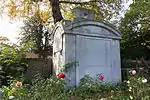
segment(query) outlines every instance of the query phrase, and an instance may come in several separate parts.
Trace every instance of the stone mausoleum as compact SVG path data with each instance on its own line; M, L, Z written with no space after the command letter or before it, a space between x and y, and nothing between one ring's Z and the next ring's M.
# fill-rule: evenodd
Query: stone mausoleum
M78 86L80 81L80 79L84 77L84 75L90 74L93 78L94 79L96 79L97 75L101 73L104 77L104 82L108 82L115 83L119 81L121 81L121 74L120 53L120 40L122 36L121 35L112 25L104 23L105 22L95 21L94 18L94 13L90 10L79 8L77 8L73 10L75 17L74 21L70 21L64 20L60 22L57 23L53 32L54 36L53 45L53 59L54 73L57 75L60 71L63 66L63 65L76 61L80 63L78 64L74 64L70 67L68 69L65 73L66 75L67 86L69 87Z

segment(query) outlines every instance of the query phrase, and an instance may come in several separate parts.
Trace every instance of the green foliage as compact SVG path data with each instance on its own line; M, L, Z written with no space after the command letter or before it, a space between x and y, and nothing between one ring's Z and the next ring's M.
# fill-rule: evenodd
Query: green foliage
M78 87L73 88L69 90L67 90L65 84L66 86L65 81L64 79L57 78L54 76L50 78L44 79L38 76L33 80L31 84L24 84L24 83L20 86L17 85L18 81L16 80L12 81L12 83L9 88L5 86L2 88L0 90L2 93L2 100L7 100L11 97L12 97L16 100L61 100L86 100L84 99L91 100L99 100L103 99L112 100L149 100L150 98L149 94L150 92L150 83L143 77L139 77L135 75L133 76L129 76L129 78L125 83L124 85L119 85L121 84L116 85L112 85L109 83L105 83L100 80L96 80L96 81L89 75L84 75L86 76L82 78Z
M150 99L149 92L150 94L150 85L148 82L147 84L147 79L140 77L130 77L128 81L127 82L128 90L130 93L130 97L131 97L136 100L146 100Z
M47 79L43 79L39 77L38 76L35 80L34 79L30 85L28 84L23 84L22 86L18 87L16 85L17 81L14 81L9 88L7 87L3 87L4 92L3 95L3 99L6 100L11 96L14 96L14 99L19 100L28 100L26 99L33 100L61 100L59 99L66 100L67 98L67 94L65 94L65 85L64 80L52 77L52 78ZM13 91L13 88L15 88L15 91Z
M77 97L83 98L80 100L85 99L92 99L94 100L104 98L110 99L111 96L115 94L118 95L119 95L119 91L121 91L121 88L119 84L118 85L114 85L114 86L108 82L104 82L98 79L94 80L90 75L85 75L80 81L79 86L71 90L71 94Z
M29 40L30 41L26 40L24 41L22 40L24 38L20 37L20 44L23 46L20 48L22 52L23 51L27 52L27 51L32 52L33 49L33 51L37 49L34 47L34 42ZM26 42L26 43L23 42L27 41ZM31 50L32 51L30 51L30 50ZM22 38L22 39L21 39L21 38Z
M2 47L0 58L0 66L3 66L2 71L4 71L6 76L12 77L13 78L17 78L21 77L22 73L23 74L27 68L27 64L26 64L24 59L23 59L25 56L23 52L18 49L15 45L2 44L1 43Z
M41 25L42 21L39 17L32 17L31 19L24 21L24 25L25 26L21 27L21 31L19 39L20 40L20 44L26 47L27 47L31 47L33 52L37 53L41 54L41 53L43 50L43 41L42 41L44 33L42 29L43 29L43 26ZM29 49L30 48L28 48L27 52Z
M30 18L34 16L38 15L43 21L48 22L48 19L52 19L52 12L51 10L52 6L50 1L48 0L10 0L7 0L0 2L2 7L1 6L2 11L13 19L22 19L20 18L26 19ZM109 19L113 14L118 12L119 11L121 6L119 5L122 3L116 0L97 0L93 2L86 3L86 4L82 2L82 0L77 1L67 0L61 0L63 1L67 1L63 3L59 0L57 1L60 1L60 7L63 15L65 18L66 19L72 19L72 15L71 10L72 8L79 7L88 8L94 10L96 14L96 19L100 20ZM94 0L89 0L92 1ZM5 10L6 9L8 10Z
M48 56L48 52L50 47L48 44L49 44L48 41L49 43L48 39L49 37L49 33L48 31L43 24L45 22L38 16L33 16L35 17L31 17L30 19L24 21L24 25L25 26L21 27L20 38L19 36L20 43L26 51L29 51L29 49L32 49L32 53L33 52L39 55L39 57L47 58L46 57Z
M3 43L9 41L9 39L5 37L1 36L0 37L0 43Z
M142 76L138 76L141 74L139 72L137 75L133 76L129 76L128 80L126 81L125 82L127 87L126 88L126 89L129 93L129 97L135 100L149 100L150 98L149 94L150 92L150 84L147 76L146 78Z
M97 20L104 21L102 20L109 21L111 19L114 14L118 14L119 10L120 12L121 6L121 2L116 0L100 0L92 1L94 0L89 0L89 2L87 3L82 2L82 0L78 2L77 3L79 4L74 4L77 2L67 3L61 3L62 13L65 19L67 19L72 20L74 16L72 14L71 10L74 8L79 7L89 9L94 11L95 13L95 20ZM68 6L68 8L65 7ZM72 0L68 0L70 1Z
M67 72L70 68L75 66L75 64L77 68L78 67L79 63L78 61L74 61L66 64L62 67L60 72Z
M143 57L147 59L150 58L149 54L150 52L150 47L149 49L150 43L150 29L150 16L149 18L150 13L149 4L150 6L150 1L148 0L140 1L142 0L134 0L134 1L130 6L130 10L125 14L125 18L122 21L120 28L120 30L123 35L123 40L121 42L122 45L121 46L122 58L126 58L127 59L131 58L132 59L141 58Z
M6 78L5 73L2 69L2 66L0 66L0 86L5 80L6 82Z

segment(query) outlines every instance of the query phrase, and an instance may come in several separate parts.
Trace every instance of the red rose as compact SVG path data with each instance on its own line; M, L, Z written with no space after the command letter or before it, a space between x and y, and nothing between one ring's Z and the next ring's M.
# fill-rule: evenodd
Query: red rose
M64 78L63 79L67 76L66 75L62 73L61 75L60 73L58 77L60 78Z
M99 75L99 78L102 82L104 78L105 77L101 75L100 77Z

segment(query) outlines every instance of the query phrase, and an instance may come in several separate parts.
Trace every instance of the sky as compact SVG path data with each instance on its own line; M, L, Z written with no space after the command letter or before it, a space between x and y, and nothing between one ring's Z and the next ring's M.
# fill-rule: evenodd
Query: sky
M3 36L8 38L11 42L16 43L17 43L17 38L19 34L19 27L21 27L23 25L22 22L17 21L19 22L10 22L10 21L9 17L5 16L6 17L0 18L0 36Z
M17 21L19 22L16 22L10 23L10 21L8 17L6 16L2 18L0 18L0 36L4 36L8 38L11 42L16 43L17 43L17 38L19 34L19 26L20 28L23 24L24 23ZM126 10L130 7L129 6L132 1L133 0L122 0L125 1L123 7L124 5L124 10Z

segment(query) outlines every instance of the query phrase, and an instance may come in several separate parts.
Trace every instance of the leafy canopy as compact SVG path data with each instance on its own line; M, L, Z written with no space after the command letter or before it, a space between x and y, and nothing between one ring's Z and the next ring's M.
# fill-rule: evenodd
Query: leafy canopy
M150 52L150 6L150 0L134 0L134 1L130 6L130 10L126 13L125 17L122 21L121 25L120 30L123 35L122 46L122 56L126 58L138 58L143 57L150 58L149 54Z
M26 54L22 51L21 50L17 45L13 44L11 44L7 38L3 37L3 41L4 39L5 41L4 43L1 39L0 41L0 45L2 48L0 51L1 52L0 55L0 66L3 66L2 69L5 73L6 75L7 76L14 78L19 77L25 72L26 68L27 70L27 65L25 59L24 61L25 55ZM0 78L1 80L1 76Z
M49 40L48 42L49 34L48 29L46 29L46 27L42 25L42 21L43 22L41 18L40 20L40 17L35 16L29 19L24 21L24 26L21 27L20 37L19 38L20 42L23 47L26 47L26 51L27 51L32 48L32 50L33 52L38 54L40 56L38 57L42 57L45 58L48 53L49 49L50 46L48 44Z
M27 19L37 15L40 16L41 19L46 22L50 19L52 18L52 11L49 9L52 9L54 6L50 4L55 1L54 0L3 0L0 2L1 4L1 11L6 14L13 19L22 19L20 18ZM102 20L105 19L110 19L110 18L113 14L118 12L121 6L120 7L121 2L118 0L89 0L89 2L74 1L70 0L63 0L65 1L55 0L58 1L61 9L62 14L63 12L63 17L65 17L65 19L70 19L74 18L72 16L71 9L73 9L75 7L82 7L92 9L96 12L96 19Z

